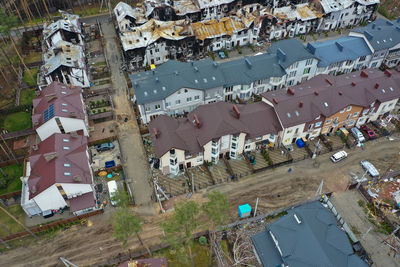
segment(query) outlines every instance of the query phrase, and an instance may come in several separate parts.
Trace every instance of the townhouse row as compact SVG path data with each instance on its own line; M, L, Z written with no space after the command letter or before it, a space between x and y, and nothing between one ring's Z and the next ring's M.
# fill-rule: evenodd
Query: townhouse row
M361 71L335 76L324 74L319 75L301 84L285 90L266 92L261 95L262 100L251 104L236 104L221 102L202 105L187 114L186 118L175 118L165 115L160 115L149 123L149 128L156 156L160 161L160 168L164 174L176 174L181 170L200 165L206 162L217 163L222 157L235 158L245 152L254 151L257 147L266 146L273 147L282 145L291 146L300 138L314 138L322 134L333 133L342 127L350 128L374 121L393 110L400 97L400 73L387 70L383 72L375 69L366 69Z
M185 63L171 60L150 71L137 73L130 76L135 94L132 101L137 103L142 122L146 124L159 115L166 114L173 116L181 116L195 109L198 105L222 101L247 101L254 95L259 95L265 92L286 88L306 81L319 74L337 75L367 68L392 67L397 66L400 61L400 20L392 21L379 19L365 27L352 30L348 36L322 42L309 43L305 46L297 40L293 39L278 41L268 48L267 53L248 57L241 59L217 63L209 59Z
M312 32L327 31L365 23L373 19L379 0L369 1L352 0L340 1L324 0L312 1L298 1L294 4L287 1L238 1L234 0L205 2L199 1L174 1L172 7L170 2L157 2L148 0L134 8L121 1L115 8L114 11L123 50L125 54L129 69L137 70L152 64L158 65L170 59L187 60L205 56L210 52L222 51L223 49L230 50L238 46L243 46L251 44L256 45L258 40L278 40Z
M43 215L51 211L68 208L71 213L77 215L88 212L96 208L96 201L90 155L88 148L88 120L82 94L82 87L86 87L88 80L85 61L83 36L78 16L63 13L63 18L48 25L44 25L44 38L43 42L44 52L44 62L39 77L42 83L33 101L32 122L40 141L31 146L30 158L24 161L24 173L22 179L21 205L27 216Z

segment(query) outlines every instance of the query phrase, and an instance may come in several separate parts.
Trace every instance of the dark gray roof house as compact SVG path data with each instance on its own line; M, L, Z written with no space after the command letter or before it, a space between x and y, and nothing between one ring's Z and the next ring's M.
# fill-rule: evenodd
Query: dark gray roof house
M161 65L154 70L130 75L138 105L162 100L182 88L188 88L204 90L225 86L244 84L249 84L255 81L272 77L283 77L286 73L279 64L276 55L264 54L220 63L215 62L210 59L201 60L187 63L171 60Z
M300 61L313 58L317 59L317 57L308 51L304 45L298 40L291 38L293 39L282 40L277 42L272 45L267 49L268 53L275 54L277 55L279 64L285 69L294 63Z
M391 21L384 19L378 19L364 27L361 27L353 29L352 32L356 33L363 34L370 44L375 51L385 50L391 48L400 43L400 17L399 19Z
M318 201L314 201L294 208L288 211L288 214L267 226L265 231L259 233L251 237L254 247L259 259L264 267L288 266L303 267L321 266L328 267L366 267L369 265L359 258L354 252L346 234L339 226L333 214Z
M217 139L225 135L230 135L242 133L246 133L248 138L253 138L268 134L277 134L281 129L279 122L272 107L262 102L244 105L237 105L239 116L233 109L234 104L223 102L209 104L200 106L188 114L187 118L181 118L177 119L166 115L159 116L150 122L149 127L155 150L156 157L160 158L171 149L180 149L192 154L194 154L202 151L204 145L214 139ZM198 120L200 125L196 125L194 115Z

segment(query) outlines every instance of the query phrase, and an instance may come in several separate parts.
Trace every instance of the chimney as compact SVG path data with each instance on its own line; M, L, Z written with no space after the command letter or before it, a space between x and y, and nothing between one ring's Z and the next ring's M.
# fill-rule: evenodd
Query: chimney
M314 91L314 93L317 97L319 95L318 91Z
M293 89L290 87L289 87L287 91L288 94L293 95L295 94Z
M273 102L276 104L278 104L278 100L275 98L273 98Z
M362 77L368 78L368 73L364 70L362 70L360 74L361 78Z
M375 29L376 25L375 21L373 24L372 22L372 29Z
M32 146L32 149L35 151L37 151L39 148L40 147L36 144Z
M355 84L357 83L353 82L351 84L353 87L357 85Z
M153 131L156 138L157 140L158 136L159 136L156 128L153 128Z
M301 100L299 103L299 108L302 108L303 104L303 102Z
M200 122L197 115L195 113L194 116L194 122L197 128L200 128Z
M384 74L389 77L393 76L392 75L392 72L391 71L387 69L387 70L384 71Z
M333 84L331 80L327 78L325 80L328 84L332 86Z
M233 106L233 109L236 115L237 119L241 118L240 117L240 112L237 107L235 103Z
M340 91L337 93L340 95L342 95L342 92Z
M376 83L374 87L376 89L380 88L379 87L379 83Z

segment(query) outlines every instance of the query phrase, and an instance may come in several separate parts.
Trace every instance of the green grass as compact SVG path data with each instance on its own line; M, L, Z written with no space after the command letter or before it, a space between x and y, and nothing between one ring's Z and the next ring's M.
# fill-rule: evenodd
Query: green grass
M25 89L20 92L20 105L23 105L32 104L34 96L35 96L35 90L31 89Z
M196 239L191 248L194 262L194 266L208 266L209 262L209 247L200 245ZM192 266L190 260L190 258L188 258L188 262L184 264L179 262L175 251L168 248L160 250L154 253L153 252L153 257L163 257L167 259L169 267L190 267Z
M12 233L16 233L24 230L23 227L16 223L12 218L7 215L4 211L0 210L0 223L6 226ZM19 204L15 205L14 205L7 208L7 211L13 215L15 217L22 223L24 223L24 212L22 208ZM2 227L0 227L0 236L8 236L9 232L5 229Z
M18 131L30 128L32 127L31 118L31 114L28 112L20 111L22 112L13 113L6 116L3 123L2 128L7 130L10 132Z
M3 172L0 171L0 194L4 194L21 190L22 184L20 178L23 174L23 165L21 164L15 164L13 165L6 166L0 168ZM4 171L4 176L3 174Z
M395 16L391 15L389 11L384 8L383 6L379 6L378 10L378 14L379 13L386 18L390 20L394 20L395 18Z
M30 53L26 56L24 58L24 62L27 64L37 62L42 60L42 54L38 52L34 52Z
M32 75L34 80L32 80L27 70L24 71L22 81L26 83L30 86L35 86L37 84L37 80L38 68L31 68L30 71Z

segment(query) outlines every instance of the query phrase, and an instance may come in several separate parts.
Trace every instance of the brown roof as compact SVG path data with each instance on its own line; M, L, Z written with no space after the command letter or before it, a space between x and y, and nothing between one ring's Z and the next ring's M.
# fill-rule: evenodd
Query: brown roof
M327 117L333 115L347 106L352 105L364 107L368 107L375 101L383 102L398 98L400 97L400 73L385 72L375 69L368 69L362 71L336 76L330 76L325 74L316 76L308 81L287 90L280 90L267 92L261 95L275 106L274 108L284 128L297 125L311 121L321 115Z
M80 211L81 210L93 207L95 206L95 202L93 192L89 192L80 196L70 199L69 198L70 206L70 212Z
M29 160L30 161L31 171L28 182L30 193L30 199L34 197L56 183L92 184L92 178L88 163L87 150L87 138L82 135L78 135L62 134L56 133L40 143L39 145L33 147ZM69 166L65 166L64 164L69 164ZM67 173L71 173L68 175L64 175Z
M168 267L168 263L166 259L164 258L150 258L148 259L140 259L128 261L121 264L117 267Z
M165 115L160 116L150 122L149 127L155 149L156 156L161 157L169 150L173 148L184 150L194 154L203 151L202 146L214 139L227 135L246 133L248 138L252 138L258 136L271 133L276 134L281 130L279 122L273 110L273 108L262 102L245 105L236 105L240 114L239 119L233 108L234 104L223 102L209 104L200 106L188 114L187 118L176 119ZM195 116L199 123L199 127L196 126L196 121ZM154 129L156 129L157 137L155 135Z
M34 98L33 103L32 121L34 128L40 127L44 122L44 114L45 110L49 108L52 103L54 106L54 117L67 117L71 118L84 119L85 115L81 96L82 90L80 87L75 87L66 85L62 83L57 82L53 82L41 91L40 95Z

